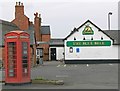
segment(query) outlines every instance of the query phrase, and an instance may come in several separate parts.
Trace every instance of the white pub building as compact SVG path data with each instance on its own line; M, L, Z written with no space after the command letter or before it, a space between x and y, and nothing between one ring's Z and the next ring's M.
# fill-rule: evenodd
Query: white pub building
M87 21L79 27L78 28L74 28L72 32L64 39L64 57L65 63L94 63L111 62L118 62L119 57L118 54L119 51L118 48L120 45L119 36L118 36L120 32L117 30L102 30L94 24L89 20Z

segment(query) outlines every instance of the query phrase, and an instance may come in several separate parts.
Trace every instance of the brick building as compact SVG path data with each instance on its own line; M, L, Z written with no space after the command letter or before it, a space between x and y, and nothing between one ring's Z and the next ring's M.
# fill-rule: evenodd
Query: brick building
M36 58L40 57L39 58L40 60L44 60L45 61L49 60L49 46L48 41L49 43L51 35L50 32L50 26L41 26L41 19L40 14L36 13L38 12L34 13L35 19L34 17L34 22L33 24L30 20L29 22L29 18L24 14L24 7L23 3L19 2L16 2L15 9L15 19L14 19L10 22L1 20L0 26L1 24L1 26L5 26L2 30L1 29L2 33L3 36L1 41L3 41L3 43L1 45L2 50L4 50L4 39L4 34L10 31L19 30L17 29L28 32L30 34L31 48L31 60L34 65L36 64ZM0 57L2 58L3 61L4 59L4 57ZM4 51L3 51L3 55L4 53Z
M32 24L29 20L29 19L24 13L24 7L23 3L19 2L16 2L15 11L15 19L11 22L17 25L20 29L25 31L29 31L30 26L32 29L33 27L33 30L35 34L35 40L36 44L39 42L49 42L50 40L50 26L41 26L41 19L40 14L36 13L38 12L34 13L35 18L34 19L34 24ZM41 57L43 56L43 60L49 60L49 50L48 52L49 48L49 44L43 43L39 45L37 45L35 46L37 47L33 49L37 50L35 49L37 48L38 51L42 51L42 53L43 53ZM36 54L36 52L33 53ZM36 60L36 58L33 59ZM42 50L39 50L40 49Z

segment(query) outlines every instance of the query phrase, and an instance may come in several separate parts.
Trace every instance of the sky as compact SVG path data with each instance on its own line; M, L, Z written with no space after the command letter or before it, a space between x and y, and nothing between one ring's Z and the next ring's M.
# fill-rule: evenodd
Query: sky
M18 0L1 0L0 3L0 11L2 12L0 15L0 19L8 21L12 21L14 18L15 6L16 2L22 2L24 6L25 15L28 17L29 17L30 21L34 22L34 13L37 12L41 14L42 21L42 25L50 25L51 33L51 37L54 38L65 38L73 29L75 27L77 28L86 21L89 20L91 21L103 30L107 30L108 28L108 13L110 12L114 13L110 16L111 22L111 30L118 30L118 1L120 0Z

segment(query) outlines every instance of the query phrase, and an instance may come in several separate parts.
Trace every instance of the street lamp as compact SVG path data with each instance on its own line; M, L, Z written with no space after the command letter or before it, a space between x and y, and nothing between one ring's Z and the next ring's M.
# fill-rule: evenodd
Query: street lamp
M109 12L108 15L108 30L110 30L110 15L112 15L112 12Z

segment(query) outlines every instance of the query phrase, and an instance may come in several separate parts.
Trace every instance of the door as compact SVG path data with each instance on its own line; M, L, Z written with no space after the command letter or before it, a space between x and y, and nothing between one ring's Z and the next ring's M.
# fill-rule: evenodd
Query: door
M40 64L43 64L43 49L41 48L39 49L40 53Z
M37 48L37 54L36 52L37 56L36 54L37 58L37 64L43 64L43 48Z
M7 45L8 53L7 51L7 56L8 60L7 58L7 64L6 64L8 69L7 70L7 74L8 76L6 77L16 77L17 75L17 58L16 53L17 55L16 46L16 42L8 42Z
M56 48L51 48L51 60L56 60Z

